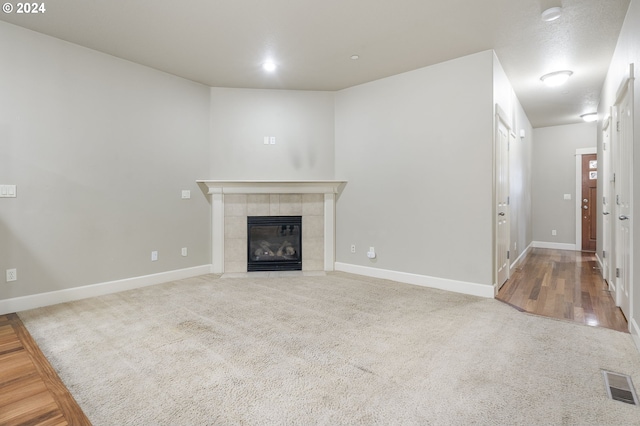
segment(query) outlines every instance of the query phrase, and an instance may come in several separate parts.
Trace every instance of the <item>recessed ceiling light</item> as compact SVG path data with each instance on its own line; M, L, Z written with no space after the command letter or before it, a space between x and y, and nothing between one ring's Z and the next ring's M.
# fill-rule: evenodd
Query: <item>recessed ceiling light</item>
M596 112L592 112L594 113L590 113L582 114L580 117L586 122L592 122L597 121L598 117Z
M349 58L353 60L357 60L359 59L359 55L354 54L355 55L353 55Z
M561 16L562 12L562 8L560 7L552 7L543 11L541 15L543 21L549 22L557 19Z
M542 81L549 87L556 87L561 85L565 83L574 72L567 70L557 71L544 75L539 79Z
M272 61L265 61L262 66L264 70L268 72L272 72L275 71L276 67L276 64Z

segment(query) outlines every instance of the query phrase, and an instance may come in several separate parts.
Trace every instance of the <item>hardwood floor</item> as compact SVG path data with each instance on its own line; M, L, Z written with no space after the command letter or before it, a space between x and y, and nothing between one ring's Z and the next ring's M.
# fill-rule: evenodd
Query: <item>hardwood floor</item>
M533 248L527 256L500 290L497 298L523 311L544 316L570 320L592 326L598 326L628 332L628 324L621 310L617 307L598 268L594 253Z
M0 315L0 425L87 425L91 424L42 353L16 314Z

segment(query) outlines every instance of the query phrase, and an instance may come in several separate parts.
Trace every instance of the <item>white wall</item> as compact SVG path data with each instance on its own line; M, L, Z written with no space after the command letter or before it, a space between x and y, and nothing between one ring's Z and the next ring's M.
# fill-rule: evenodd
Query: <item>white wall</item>
M515 261L521 257L532 242L533 229L532 214L532 159L533 137L532 127L497 57L494 54L494 100L510 118L510 124L511 130L516 136L515 142L511 144L509 152L510 212L510 242L511 264L515 266ZM521 129L525 132L525 137L520 137Z
M336 178L349 181L337 202L337 261L346 264L434 277L484 285L492 285L493 134L493 95L492 90L493 52L487 51L343 90L336 94ZM369 246L374 246L379 256L373 261L366 257ZM350 252L350 244L356 244L356 254Z
M321 180L334 179L334 92L211 88L211 136L212 156L211 179L268 180ZM276 136L276 145L266 145L263 142L264 136Z
M613 58L604 84L598 109L600 129L601 130L601 122L609 113L609 108L615 104L617 91L621 84L629 75L629 65L635 63L634 103L634 121L633 186L633 212L640 212L640 85L638 79L640 64L640 7L640 0L631 0L630 6L621 31ZM640 282L638 278L640 274L640 226L633 225L633 244L634 248L633 261L633 271L634 276L632 294L631 318L628 318L631 325L631 330L636 339L636 343L640 349ZM639 215L633 214L632 220ZM601 142L598 147L601 152ZM598 136L602 137L600 130ZM598 236L599 240L601 236L599 232Z
M0 198L0 269L17 268L19 281L0 285L0 300L190 267L210 263L210 217L208 201L194 181L208 175L209 88L163 73L5 23L0 23L0 184L17 184L18 198ZM181 200L181 189L191 189L191 200ZM159 250L159 262L150 262L151 250ZM189 257L181 257L181 247L189 247Z
M574 124L534 129L533 158L533 239L537 242L564 244L571 244L575 249L576 235L576 164L575 155L577 149L588 148L595 148L597 141L597 128L595 123L580 123ZM571 194L571 200L564 200L564 194ZM556 230L558 235L552 236L552 230Z
M210 206L195 179L276 179L290 180L343 179L349 182L337 202L337 262L448 280L489 288L493 282L493 141L494 103L498 101L512 112L514 127L531 128L491 50L333 93L319 92L210 88L8 24L0 23L0 49L5 64L0 70L0 133L2 140L0 183L18 184L19 198L0 200L0 270L18 268L19 282L0 287L0 297L6 299L190 267L210 263ZM522 250L529 239L526 195L518 196L512 239ZM514 154L513 188L527 188L527 146ZM378 257L370 261L365 254L368 247L375 246ZM180 189L192 189L191 200L180 200ZM264 136L276 136L276 145L263 145ZM159 262L150 262L150 251L159 250ZM189 257L180 257L180 247L189 247ZM357 247L355 255L348 250L352 243Z

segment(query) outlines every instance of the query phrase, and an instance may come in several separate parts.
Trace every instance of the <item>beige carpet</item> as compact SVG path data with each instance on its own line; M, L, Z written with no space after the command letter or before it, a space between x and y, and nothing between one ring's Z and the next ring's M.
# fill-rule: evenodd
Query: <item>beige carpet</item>
M303 425L382 424L386 425L467 424L620 425L640 424L640 408L607 399L601 369L630 374L636 385L640 382L640 356L628 334L527 315L497 301L334 272L324 277L258 278L221 278L211 275L24 312L18 314L94 425Z

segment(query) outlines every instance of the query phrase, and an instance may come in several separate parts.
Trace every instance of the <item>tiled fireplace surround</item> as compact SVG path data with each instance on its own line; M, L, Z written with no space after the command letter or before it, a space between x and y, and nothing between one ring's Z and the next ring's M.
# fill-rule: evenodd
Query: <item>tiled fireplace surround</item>
M340 187L345 182L337 181L198 181L201 185L205 184L212 199L212 273L247 273L247 216L302 216L302 272L323 271L330 271L334 270L335 252L335 197Z

